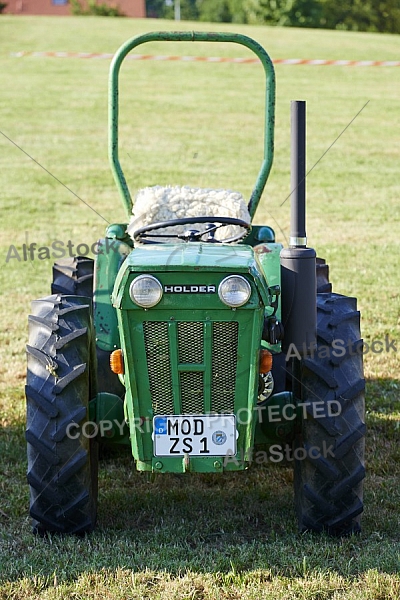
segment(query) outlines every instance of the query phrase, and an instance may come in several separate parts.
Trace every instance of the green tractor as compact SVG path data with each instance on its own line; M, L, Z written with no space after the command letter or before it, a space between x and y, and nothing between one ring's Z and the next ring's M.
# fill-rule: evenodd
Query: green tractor
M262 46L247 36L223 33L155 32L132 38L119 49L111 63L109 107L109 148L112 172L129 217L134 210L135 218L128 223L110 225L97 245L96 261L80 256L58 261L53 268L52 295L32 302L27 350L27 439L30 510L35 532L83 533L92 531L96 524L98 444L130 445L137 469L153 473L221 473L247 469L252 462L293 462L295 504L300 531L325 531L336 536L359 532L364 474L364 383L357 299L332 293L326 265L307 244L305 228L305 102L292 102L292 162L291 235L288 249L276 242L272 227L251 225L273 161L275 84L273 64ZM246 46L260 59L266 75L265 132L265 156L249 203L239 195L219 190L154 187L143 191L142 207L133 203L118 157L118 101L120 65L127 54L141 43L160 40L230 42Z

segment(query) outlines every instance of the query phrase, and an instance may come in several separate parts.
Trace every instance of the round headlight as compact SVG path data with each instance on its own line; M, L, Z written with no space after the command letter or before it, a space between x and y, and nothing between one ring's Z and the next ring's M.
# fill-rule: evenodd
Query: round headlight
M161 300L163 292L161 284L156 278L150 275L140 275L134 279L130 287L130 297L136 304L144 308L149 308L154 306Z
M239 307L245 304L249 299L251 295L251 287L248 281L243 276L229 276L221 281L218 290L219 297L223 303L231 307Z

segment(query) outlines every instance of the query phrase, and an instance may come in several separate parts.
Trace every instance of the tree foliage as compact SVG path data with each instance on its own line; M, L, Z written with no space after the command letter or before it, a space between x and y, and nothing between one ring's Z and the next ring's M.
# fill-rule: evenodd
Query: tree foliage
M112 16L116 17L125 16L119 9L117 6L110 5L105 2L100 4L95 0L87 0L85 3L81 0L70 0L72 15L84 15L107 16Z
M243 23L247 22L245 9L243 0L196 0L196 5L199 12L199 18L201 21L216 22L228 22Z
M297 27L324 28L334 29L396 33L400 33L400 0L243 0L181 0L181 19L186 20L196 20L212 22L225 22L275 25ZM147 0L146 4L148 16L164 18L174 18L173 0Z
M335 0L325 0L323 3L324 9L323 14L324 22L322 26L331 29L339 29L361 31L368 31L394 33L400 33L400 0L344 0L339 3Z
M146 11L147 17L158 18L174 19L174 0L146 0ZM181 20L199 20L199 12L196 4L196 0L180 0L180 4Z

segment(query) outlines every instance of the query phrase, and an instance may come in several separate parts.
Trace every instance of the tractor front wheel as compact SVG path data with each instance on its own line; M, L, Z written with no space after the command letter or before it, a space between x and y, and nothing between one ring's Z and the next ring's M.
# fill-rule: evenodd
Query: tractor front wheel
M33 528L36 533L53 532L82 534L93 530L96 519L97 491L97 459L98 445L89 420L89 402L95 396L96 364L91 301L87 298L55 294L32 303L32 313L29 318L29 342L27 346L27 380L26 384L27 418L26 434L28 458L28 470L27 477L30 488L30 513L33 519Z
M360 339L359 318L355 299L331 293L317 294L317 346L312 355L302 360L301 386L302 392L302 412L301 427L297 435L294 452L295 462L295 502L300 531L325 531L333 535L346 535L360 531L360 516L363 509L363 480L365 476L364 457L364 386L362 355L362 343Z

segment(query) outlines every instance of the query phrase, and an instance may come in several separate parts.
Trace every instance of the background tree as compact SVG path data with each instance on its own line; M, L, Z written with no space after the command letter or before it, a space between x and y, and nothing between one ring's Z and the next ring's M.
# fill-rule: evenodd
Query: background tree
M282 0L181 0L181 20L197 20L211 22L244 23L299 27L339 29L346 30L400 33L400 0L339 0ZM147 17L174 19L174 0L146 0Z
M150 18L157 18L174 19L174 0L146 0L146 15ZM199 15L196 4L196 0L180 0L181 16L181 20L199 20Z
M197 0L196 3L199 15L200 21L217 22L247 23L245 4L244 0Z

